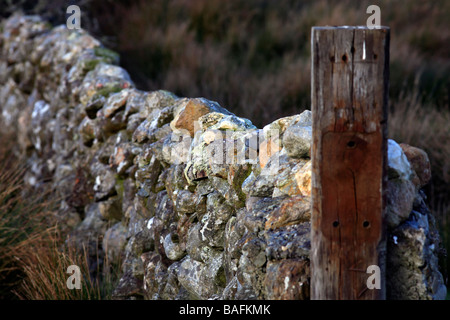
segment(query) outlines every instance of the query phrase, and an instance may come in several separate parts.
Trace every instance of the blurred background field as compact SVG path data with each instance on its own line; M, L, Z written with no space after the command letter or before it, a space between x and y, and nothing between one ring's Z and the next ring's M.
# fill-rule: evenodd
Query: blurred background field
M81 24L108 47L120 53L122 66L128 71L139 89L149 91L159 89L169 90L180 96L203 97L216 101L239 116L249 118L258 128L280 117L299 113L310 108L310 35L312 26L337 25L365 25L368 16L365 9L373 3L381 8L381 24L391 27L389 137L399 142L404 142L423 149L428 153L432 166L433 179L426 189L430 206L439 222L444 246L450 251L450 105L450 1L392 0L372 1L281 0L277 1L259 0L157 0L147 1L139 0L25 1L2 0L1 15L5 17L19 8L30 14L41 14L55 25L65 23L65 10L69 4L77 4L82 8ZM448 284L450 260L444 253L442 259L443 272Z

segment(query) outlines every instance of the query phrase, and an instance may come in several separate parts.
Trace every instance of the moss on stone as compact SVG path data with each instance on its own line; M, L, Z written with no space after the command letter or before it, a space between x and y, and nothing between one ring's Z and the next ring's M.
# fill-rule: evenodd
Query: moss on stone
M105 87L98 90L95 94L93 98L93 100L100 97L100 96L107 97L112 93L116 93L121 91L123 89L119 86L117 85L114 85L110 86L105 86Z
M47 21L44 22L44 27L48 29L52 29L53 28L53 24L51 22Z
M114 51L106 48L104 47L95 47L94 49L94 53L96 56L108 59L110 63L118 63L120 58L120 55Z
M240 172L234 180L232 184L232 186L237 193L239 200L243 201L243 206L245 206L246 195L242 190L242 185L243 183L252 172L252 170L251 166L247 166L247 167L240 168Z
M98 63L102 61L101 59L88 59L83 62L83 71L87 72L93 70L98 64Z
M215 285L219 287L220 288L222 288L226 287L227 282L226 279L226 275L223 266L221 266L219 270L217 272L215 279Z
M124 189L124 180L120 175L116 175L116 180L115 189L120 199L123 199Z

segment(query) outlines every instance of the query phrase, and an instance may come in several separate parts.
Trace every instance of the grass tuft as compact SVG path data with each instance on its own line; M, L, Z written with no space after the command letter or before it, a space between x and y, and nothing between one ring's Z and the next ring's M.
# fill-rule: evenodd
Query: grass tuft
M77 299L85 300L110 299L119 278L120 270L120 257L111 262L109 257L97 254L96 268L96 277L92 277L92 262L87 255L85 250L77 250L69 245L65 241L67 237L58 226L58 211L59 201L54 196L51 189L45 186L40 190L31 190L24 183L24 177L26 170L25 160L14 157L12 150L15 139L2 133L3 143L0 147L0 299L62 300L68 299L72 300ZM80 269L83 276L80 290L67 288L67 279L72 275L67 273L67 268L71 265L77 265Z

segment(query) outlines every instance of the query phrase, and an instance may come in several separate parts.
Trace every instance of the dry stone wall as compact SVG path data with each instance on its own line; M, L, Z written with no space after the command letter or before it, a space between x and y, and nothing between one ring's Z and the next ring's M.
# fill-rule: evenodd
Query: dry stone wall
M38 17L16 15L2 22L0 40L0 117L3 129L17 134L17 152L26 156L28 167L26 183L37 188L50 183L61 200L58 217L70 236L67 241L86 248L95 262L96 255L123 258L121 279L114 293L116 299L309 299L311 140L311 117L309 111L277 120L261 129L228 111L215 102L202 98L182 98L163 90L147 92L136 89L128 73L118 65L119 57L83 30L67 30L65 26L52 27ZM422 150L389 140L389 171L387 223L389 228L387 259L387 294L389 299L443 299L447 292L438 268L437 253L440 243L433 216L428 209L421 188L428 183L431 173L427 155Z

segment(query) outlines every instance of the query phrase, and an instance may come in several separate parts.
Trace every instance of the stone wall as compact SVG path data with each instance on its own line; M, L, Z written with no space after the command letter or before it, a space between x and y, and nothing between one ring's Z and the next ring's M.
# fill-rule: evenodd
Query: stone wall
M311 141L311 119L309 111L277 120L259 130L248 120L237 117L215 102L200 98L182 98L164 90L145 92L136 89L127 72L117 65L120 57L84 31L68 30L63 26L53 28L38 17L16 15L2 22L0 40L0 116L3 130L17 133L17 152L26 156L29 167L25 181L38 189L44 183L51 184L61 201L58 217L63 227L71 232L68 240L79 246L84 244L93 258L97 256L123 257L122 276L113 296L120 299L309 299L309 288ZM446 291L437 263L439 236L421 188L428 183L431 173L427 155L422 150L389 140L388 156L389 160L388 206L386 216L388 228L387 273L387 296L391 299L444 299Z

